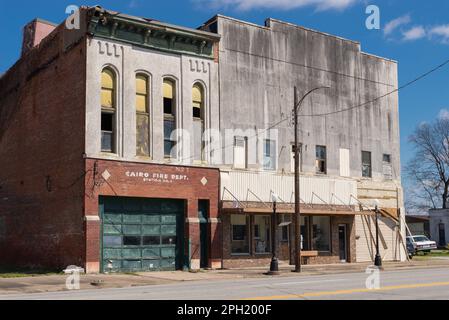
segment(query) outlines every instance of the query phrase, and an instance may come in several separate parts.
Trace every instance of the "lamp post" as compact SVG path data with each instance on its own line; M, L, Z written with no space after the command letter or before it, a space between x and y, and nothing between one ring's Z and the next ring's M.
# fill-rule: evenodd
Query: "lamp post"
M294 224L295 228L294 245L295 256L295 267L294 272L301 272L301 243L300 216L300 194L299 173L300 169L299 156L299 135L298 114L301 108L302 104L306 97L313 93L313 92L322 89L326 89L330 87L325 86L317 87L309 91L298 101L297 93L297 89L295 85L294 90L294 105L293 109L294 123L294 144L295 176L295 213L293 219Z
M375 211L376 217L375 221L376 225L376 252L375 259L374 263L376 267L382 267L382 259L380 255L379 244L379 227L378 222L379 208L378 210L379 201L377 200L375 200Z
M271 239L272 245L271 243L272 249L272 259L270 265L270 269L268 273L266 274L271 275L278 275L280 274L279 269L277 255L277 248L276 244L277 234L277 212L276 214L278 196L277 195L273 193L272 196L273 210L271 222L272 233Z

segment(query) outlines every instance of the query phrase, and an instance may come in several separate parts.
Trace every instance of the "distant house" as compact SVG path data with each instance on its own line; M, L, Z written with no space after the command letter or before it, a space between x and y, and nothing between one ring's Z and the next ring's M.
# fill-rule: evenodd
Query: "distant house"
M433 210L429 210L429 218L430 235L432 240L436 241L438 246L443 247L449 245L449 209L437 209Z
M427 215L406 215L406 222L410 231L413 235L425 235L429 237L430 237L429 216Z

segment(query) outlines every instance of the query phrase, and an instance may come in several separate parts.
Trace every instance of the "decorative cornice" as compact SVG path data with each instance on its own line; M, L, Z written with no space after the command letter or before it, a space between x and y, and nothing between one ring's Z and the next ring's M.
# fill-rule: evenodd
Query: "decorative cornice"
M106 11L96 6L90 13L88 21L88 33L92 36L119 41L141 47L173 53L182 54L187 54L204 58L213 59L214 55L213 47L215 42L219 42L220 36L212 33L169 25L157 21L153 21Z

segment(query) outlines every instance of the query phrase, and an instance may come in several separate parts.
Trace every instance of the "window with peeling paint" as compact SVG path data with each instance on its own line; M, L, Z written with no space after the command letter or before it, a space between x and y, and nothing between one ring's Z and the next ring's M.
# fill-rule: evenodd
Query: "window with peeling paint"
M136 77L136 145L136 155L150 157L150 132L149 125L150 127L149 104L149 78L144 74L137 74Z
M174 136L173 138L173 132L176 128L176 117L175 90L175 84L172 80L168 79L164 79L163 84L163 98L164 120L164 154L165 158L176 158L175 149L176 141Z
M114 71L109 68L105 68L102 72L101 79L101 151L104 152L113 153L115 148L114 149L115 141L115 131L116 97L116 76Z
M204 91L202 86L198 84L195 84L192 89L193 127L194 160L199 161L205 161L204 148L205 147L203 139L204 129Z

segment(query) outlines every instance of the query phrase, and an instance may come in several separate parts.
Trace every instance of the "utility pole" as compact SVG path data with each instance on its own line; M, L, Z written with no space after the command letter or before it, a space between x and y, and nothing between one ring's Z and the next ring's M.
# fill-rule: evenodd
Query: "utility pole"
M294 122L294 137L295 169L295 180L294 178L295 186L295 211L293 221L295 227L294 246L294 251L295 268L294 272L301 272L301 232L300 225L301 221L300 204L300 181L299 177L300 171L300 164L299 135L298 114L301 108L302 104L306 97L316 90L330 88L326 86L318 87L313 89L308 92L298 101L297 90L296 85L294 88L294 106L293 110Z
M295 85L294 90L294 108L293 112L294 116L294 142L295 178L294 177L295 185L295 212L293 221L295 228L294 247L295 253L294 257L295 263L295 272L301 272L301 240L300 217L300 192L299 173L300 169L299 156L299 146L298 117L298 104L297 89Z

